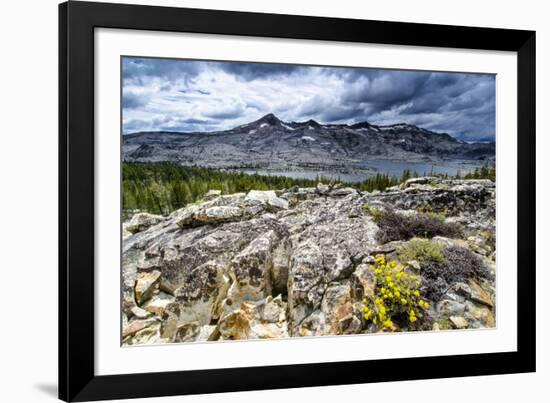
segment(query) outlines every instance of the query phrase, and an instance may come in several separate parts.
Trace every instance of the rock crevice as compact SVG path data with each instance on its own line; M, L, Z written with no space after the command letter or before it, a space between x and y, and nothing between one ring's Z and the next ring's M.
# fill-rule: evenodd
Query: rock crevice
M466 240L433 239L469 247L494 271L494 247L488 246L489 233L494 233L494 182L478 180L442 180L435 178L418 178L386 191L361 194L353 189L333 187L321 184L314 188L294 188L278 191L258 191L228 195L211 192L204 202L189 206L164 217L140 213L124 225L122 278L123 304L123 344L128 345L160 343L369 333L362 315L362 298L374 294L376 286L370 267L376 255L396 256L396 249L407 240L381 245L375 239L379 228L369 209L390 207L408 214L417 214L428 205L436 212L446 212L445 220L464 226ZM434 329L447 325L452 328L494 326L494 286L476 278L467 283L454 284L431 309Z

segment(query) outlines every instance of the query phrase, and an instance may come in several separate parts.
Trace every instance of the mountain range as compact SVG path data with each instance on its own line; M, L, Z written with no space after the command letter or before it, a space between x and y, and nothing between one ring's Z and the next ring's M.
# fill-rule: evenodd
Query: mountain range
M495 161L495 142L466 143L446 133L439 133L409 124L377 125L366 122L351 124L322 124L312 120L301 122L284 122L271 113L257 120L228 130L212 132L141 132L124 135L122 149L124 161L137 162L157 162L166 161L215 168L255 168L281 170L362 168L368 166L368 161L388 160L414 162L439 162L447 160L463 160L478 163Z

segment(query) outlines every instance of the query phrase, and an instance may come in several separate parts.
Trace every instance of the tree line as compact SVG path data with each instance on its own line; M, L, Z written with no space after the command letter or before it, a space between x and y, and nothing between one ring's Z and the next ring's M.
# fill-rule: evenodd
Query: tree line
M260 190L266 190L287 189L293 186L306 187L314 187L318 182L331 183L338 182L345 186L353 187L361 191L383 190L389 187L397 185L412 177L419 177L418 173L405 169L400 177L382 173L378 173L361 182L355 183L349 183L321 177L314 179L292 178L284 176L270 176L192 166L184 166L168 162L158 163L138 163L122 162L122 193L123 215L128 216L137 211L144 211L156 214L166 215L173 211L192 203L200 201L209 190L220 190L224 195L239 192L247 192L253 189ZM494 168L486 166L466 175L465 177L494 179Z

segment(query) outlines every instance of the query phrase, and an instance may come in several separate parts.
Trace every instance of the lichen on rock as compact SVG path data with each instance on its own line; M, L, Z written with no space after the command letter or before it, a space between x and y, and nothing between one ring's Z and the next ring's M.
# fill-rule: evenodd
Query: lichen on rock
M438 292L424 295L431 303L424 322L415 327L395 326L390 331L464 329L496 326L494 274L495 187L493 182L481 180L444 180L436 178L416 178L382 192L360 193L354 189L321 183L315 188L291 188L278 191L251 191L247 193L226 194L211 191L203 201L173 212L166 217L138 214L123 226L128 231L123 240L122 261L123 345L129 345L335 335L370 333L374 328L363 319L364 298L370 298L378 291L372 267L377 254L396 261L423 281L422 292L426 292L428 286L437 288ZM439 246L427 249L424 257L401 252L416 241L410 237L380 241L379 233L382 229L375 216L381 211L395 211L401 217L416 217L427 214L442 222L460 228L455 237L434 236L425 240ZM444 259L463 259L469 265L466 274L437 274L446 261L429 262L429 256L439 256L432 251L440 251Z

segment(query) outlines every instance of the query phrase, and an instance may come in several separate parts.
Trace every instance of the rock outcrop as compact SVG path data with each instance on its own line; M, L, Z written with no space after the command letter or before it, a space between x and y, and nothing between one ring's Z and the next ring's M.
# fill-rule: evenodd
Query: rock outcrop
M464 229L464 239L433 238L438 244L468 248L494 273L495 187L493 182L481 180L443 180L435 178L416 178L386 191L362 194L354 189L320 184L315 188L293 188L277 191L255 191L226 195L211 191L202 203L187 206L165 217L139 213L123 226L130 232L123 239L122 287L123 301L123 344L128 345L160 343L353 334L371 332L363 317L363 298L374 295L376 288L371 266L377 254L398 260L397 250L408 240L379 245L375 236L379 228L369 209L393 209L404 214L419 214L428 207L432 212L445 214L445 221L460 224ZM495 284L489 279L471 278L449 285L438 301L431 301L426 330L495 327ZM420 262L403 262L413 272L422 272ZM413 330L403 327L395 330Z

